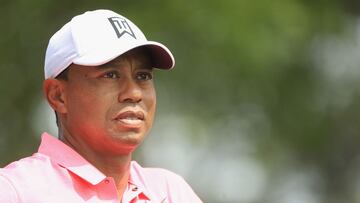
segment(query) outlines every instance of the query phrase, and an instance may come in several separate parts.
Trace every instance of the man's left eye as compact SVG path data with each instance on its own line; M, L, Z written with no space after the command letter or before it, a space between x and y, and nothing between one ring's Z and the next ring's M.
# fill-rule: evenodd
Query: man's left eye
M137 80L144 81L151 80L153 77L152 73L146 72L141 72L137 74L136 77Z

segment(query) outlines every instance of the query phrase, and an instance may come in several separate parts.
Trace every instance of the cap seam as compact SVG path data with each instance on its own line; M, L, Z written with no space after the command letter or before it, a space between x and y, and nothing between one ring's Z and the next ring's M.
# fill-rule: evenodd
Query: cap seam
M74 46L76 50L77 57L81 57L83 54L83 50L79 49L78 40L77 41L75 34L74 36L73 31L74 17L70 22L70 26L71 40L74 42L72 43L76 46ZM74 60L75 59L71 60L74 61Z

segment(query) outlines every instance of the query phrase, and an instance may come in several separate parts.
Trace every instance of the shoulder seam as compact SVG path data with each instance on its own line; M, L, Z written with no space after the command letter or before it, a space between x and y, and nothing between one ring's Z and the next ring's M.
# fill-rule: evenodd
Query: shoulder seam
M16 188L10 179L5 175L1 173L0 172L0 177L1 177L5 178L3 179L7 181L9 185L15 193L16 194L16 198L18 203L21 203L20 196Z

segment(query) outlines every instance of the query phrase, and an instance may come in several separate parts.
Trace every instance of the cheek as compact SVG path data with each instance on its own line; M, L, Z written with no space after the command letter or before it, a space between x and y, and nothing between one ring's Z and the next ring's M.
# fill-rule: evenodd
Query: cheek
M152 88L150 92L149 90L144 97L144 99L148 108L149 108L149 110L155 111L156 105L156 93L154 88Z
M68 113L69 117L73 117L75 119L81 119L83 123L85 121L83 120L95 119L100 116L103 116L104 112L103 112L107 105L106 103L107 99L106 99L105 95L99 95L95 92L87 90L83 88L74 88L71 94L69 94L68 101L68 109L69 107Z
M149 91L144 98L144 102L147 110L148 116L150 120L150 125L152 124L154 117L156 109L156 94L155 90L151 90L153 91Z

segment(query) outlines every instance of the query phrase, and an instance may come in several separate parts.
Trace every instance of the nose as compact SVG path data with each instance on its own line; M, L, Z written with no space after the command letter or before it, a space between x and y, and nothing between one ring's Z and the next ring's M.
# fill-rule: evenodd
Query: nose
M120 87L121 91L119 93L118 98L119 102L124 103L137 103L141 101L142 101L142 91L138 84L132 79L128 78L120 84L121 88Z

